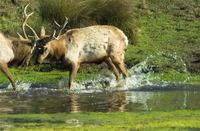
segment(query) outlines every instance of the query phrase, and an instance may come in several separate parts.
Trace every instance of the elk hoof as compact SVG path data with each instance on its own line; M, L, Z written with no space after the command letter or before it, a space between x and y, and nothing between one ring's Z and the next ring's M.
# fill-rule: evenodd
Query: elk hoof
M110 81L108 80L104 80L100 82L103 88L111 87L110 86Z
M66 87L66 89L70 89L71 87L72 86L68 84Z
M14 82L12 85L13 89L13 91L16 91L16 84Z
M13 87L13 91L16 91L16 87Z

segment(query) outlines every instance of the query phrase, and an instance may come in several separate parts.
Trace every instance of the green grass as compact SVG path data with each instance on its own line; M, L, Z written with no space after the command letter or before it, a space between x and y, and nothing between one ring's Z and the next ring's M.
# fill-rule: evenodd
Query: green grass
M173 84L183 84L198 85L200 84L200 76L199 74L183 73L178 72L174 71L168 71L170 72L156 73L152 73L150 77L151 82L153 82L155 84L162 84L166 83Z
M9 69L17 81L28 83L33 83L50 84L56 84L63 79L68 79L69 71L62 69L53 69L49 66L42 65L40 66L31 66L25 69L21 68L18 68L14 67ZM86 67L88 68L84 70L84 69L79 70L77 77L77 81L82 81L91 79L95 79L96 76L96 79L100 71L94 68ZM8 79L5 76L1 71L0 73L0 83L9 83Z
M36 69L40 69L39 68L34 66L30 66L32 67L25 70L17 68L11 68L11 71L15 77L16 80L20 82L31 83L33 83L38 84L36 83L45 84L53 84L57 85L61 80L65 80L68 79L69 72L66 70L54 69L50 71L40 71ZM151 72L149 79L152 83L157 84L161 84L161 85L166 83L173 84L185 84L196 85L200 85L200 75L198 74L191 73L185 72L178 72L175 70L168 70L170 71L159 73L161 72ZM99 79L99 75L102 74L106 75L108 71L107 67L104 68L106 69L100 69L93 67L89 67L86 69L80 69L78 73L75 81L78 82L82 82L88 80L97 80ZM9 83L8 79L0 72L0 83ZM45 70L48 68L44 66Z
M161 112L139 112L135 113L127 112L122 113L118 112L108 113L67 113L45 114L0 114L0 129L9 129L18 131L29 130L87 130L131 130L135 129L140 130L160 130L181 129L200 128L200 110L177 110L179 111Z
M13 5L11 1L3 0L1 0L0 3L1 8L0 9L0 31L5 33L6 35L14 37L18 37L17 32L23 34L22 31L22 24L24 20L23 17L23 13L24 7L28 4L30 4L27 11L29 13L34 12L34 15L31 16L28 21L28 24L35 29L38 35L40 35L39 34L41 27L41 26L45 26L46 29L49 34L52 30L52 25L47 22L42 20L42 19L39 15L39 9L38 11L39 2L36 0L37 1L23 0L17 1L18 4L17 5ZM31 31L27 29L26 30L27 34L29 35L33 35Z
M52 84L58 82L58 80L59 80L67 76L67 72L57 71L45 72L35 71L31 69L24 70L22 69L15 68L11 68L11 71L17 81L21 81L29 83L31 82L32 83L48 83ZM9 82L5 76L4 77L2 73L0 73L0 83L7 83Z

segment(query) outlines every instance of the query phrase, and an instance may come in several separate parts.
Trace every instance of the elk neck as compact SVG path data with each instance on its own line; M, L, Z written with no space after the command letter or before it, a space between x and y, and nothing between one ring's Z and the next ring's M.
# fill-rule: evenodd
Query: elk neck
M58 60L59 60L63 58L65 54L67 49L66 46L66 42L64 36L61 36L58 40L54 40L49 43L50 45L50 55L54 57Z
M28 55L31 55L31 51L32 47L31 42L30 40L13 40L12 43L12 48L14 55L14 60L12 60L18 62L16 63L20 62L19 63L25 59Z

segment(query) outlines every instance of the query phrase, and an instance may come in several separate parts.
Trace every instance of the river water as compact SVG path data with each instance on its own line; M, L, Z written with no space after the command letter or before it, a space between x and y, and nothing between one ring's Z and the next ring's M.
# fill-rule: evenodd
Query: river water
M180 85L175 87L171 85L172 86L166 86L167 90L157 87L146 88L141 89L137 89L122 91L109 91L105 90L100 92L70 92L66 90L44 89L43 88L31 89L24 91L19 91L15 92L11 91L1 92L0 95L0 113L47 113L70 112L117 112L115 111L123 112L127 111L131 112L136 111L167 111L183 109L192 109L190 110L200 109L200 92L197 87L190 87L179 90L184 87Z

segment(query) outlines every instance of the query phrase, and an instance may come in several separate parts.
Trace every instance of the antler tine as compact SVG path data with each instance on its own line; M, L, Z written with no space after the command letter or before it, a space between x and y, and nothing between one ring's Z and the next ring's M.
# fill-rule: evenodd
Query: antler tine
M69 18L65 17L65 21L63 25L63 26L59 32L58 37L59 37L64 29L68 23L68 19Z
M69 20L65 15L65 20L64 27L68 24L68 20Z
M33 33L36 39L39 40L39 38L37 34L33 28L28 24L25 25L33 32Z
M27 21L32 14L33 16L33 11L31 14L27 15L25 13L25 19L23 23L23 27L21 28L23 28L23 32L26 39L28 39L28 37L25 30L25 26L27 25Z
M52 36L54 37L52 38L56 38L54 39L58 40L58 37L54 36L56 35L56 30L54 30L54 32Z
M27 9L30 4L27 4L24 9L24 11L25 19L28 15L27 14Z
M22 41L24 38L18 31L17 34Z
M25 26L26 26L32 31L36 38L36 39L40 39L39 38L37 34L33 28L29 25L28 26L27 22L30 16L34 14L34 12L33 12L29 14L27 14L27 9L29 5L30 4L27 4L24 9L24 20L25 18L23 25L23 31L26 38L27 40L28 38L28 37L25 30Z
M23 15L25 20L24 21L22 25L22 30L23 30L24 37L21 34L17 32L17 34L19 36L20 39L28 39L28 37L25 30L25 25L26 25L27 20L31 15L33 15L33 12L28 15L27 15L26 11L28 6L29 6L29 4L26 5L24 9L24 13ZM25 38L24 38L25 37Z
M54 22L58 27L61 27L60 23L59 25L58 23L55 19Z
M56 31L57 30L54 30L53 37L55 37Z
M27 9L30 4L27 4L24 9L24 14L25 20L29 18L30 16L34 14L34 12L32 12L29 14L27 14Z

